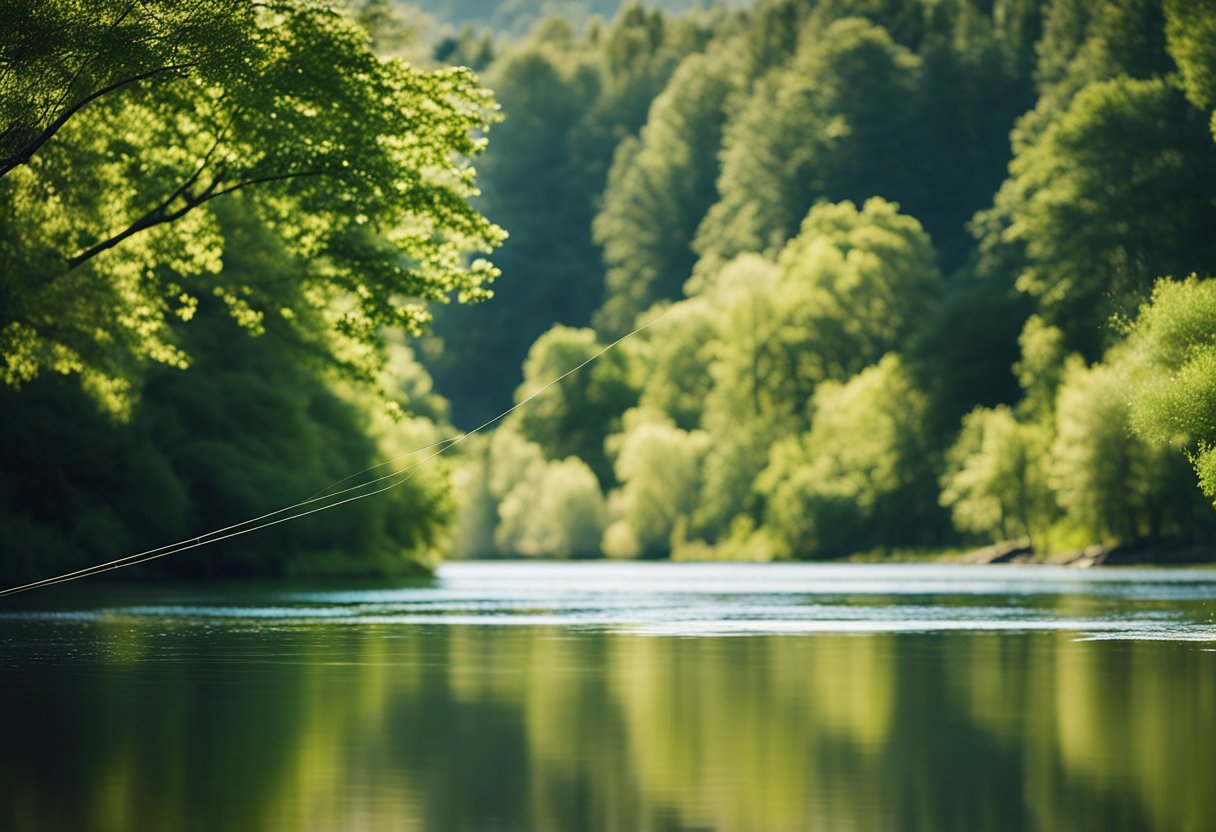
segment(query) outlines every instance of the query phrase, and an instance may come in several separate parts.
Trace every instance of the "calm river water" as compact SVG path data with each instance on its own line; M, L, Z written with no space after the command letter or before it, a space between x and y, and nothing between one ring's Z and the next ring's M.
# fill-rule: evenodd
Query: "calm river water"
M0 696L5 722L0 743L0 828L11 830L727 830L1216 830L1216 570L1070 570L1039 567L453 563L424 584L309 587L279 584L124 588L85 584L0 601Z

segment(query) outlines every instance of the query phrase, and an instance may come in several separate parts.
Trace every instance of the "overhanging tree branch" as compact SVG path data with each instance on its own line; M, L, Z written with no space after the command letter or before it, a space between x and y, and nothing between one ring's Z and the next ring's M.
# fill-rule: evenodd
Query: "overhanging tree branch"
M38 150L58 132L79 110L101 97L122 88L148 79L166 72L172 72L193 67L193 63L164 66L117 81L92 93L68 107L40 133L15 152L6 157L0 158L0 178L21 165L26 164Z
M337 172L330 169L318 169L263 176L239 182L223 188L218 187L222 181L218 178L213 180L203 192L192 196L186 195L185 203L182 207L169 211L167 206L178 196L184 195L187 185L180 188L167 200L135 221L124 230L96 244L68 259L68 269L73 269L99 254L115 246L141 231L176 220L195 208L213 199L254 185L300 178L325 175ZM197 179L197 172L191 179Z
M73 75L64 87L62 92L51 109L61 107L66 102L78 80L89 66L98 58L98 51L94 51L82 61ZM107 31L114 32L132 12L139 1L135 0L126 7L110 25Z

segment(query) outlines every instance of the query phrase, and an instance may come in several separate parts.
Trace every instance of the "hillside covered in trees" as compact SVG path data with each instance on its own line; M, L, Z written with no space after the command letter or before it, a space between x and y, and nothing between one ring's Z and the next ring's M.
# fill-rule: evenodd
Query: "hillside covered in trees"
M1216 271L1216 150L1212 122L1216 8L1206 2L768 0L743 9L676 15L635 7L583 33L552 17L481 62L506 116L482 165L482 208L511 235L496 259L503 273L485 305L439 310L434 339L421 352L459 425L478 425L641 324L648 327L515 413L467 455L456 472L459 553L465 555L804 558L1021 540L1044 552L1143 541L1208 541L1214 529L1216 290L1202 279Z
M273 10L234 2L131 5L110 0L87 12L61 1L25 9L5 36L0 91L0 502L5 574L14 581L101 562L401 473L389 491L146 567L145 574L394 574L444 556L820 558L1025 541L1042 553L1124 543L1210 543L1216 523L1216 207L1216 8L1210 0L758 0L753 3L356 1L336 6L291 1ZM434 459L434 445L529 400L503 421ZM532 399L547 383L598 354L589 365Z

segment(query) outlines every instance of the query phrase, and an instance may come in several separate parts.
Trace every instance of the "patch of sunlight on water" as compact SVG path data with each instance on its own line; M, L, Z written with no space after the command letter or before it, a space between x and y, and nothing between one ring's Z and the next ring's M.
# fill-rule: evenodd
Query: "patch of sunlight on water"
M260 589L257 604L245 603L244 594L170 588L162 602L102 606L92 610L0 613L0 617L90 621L152 618L187 624L264 622L282 626L342 626L564 627L646 635L700 637L770 634L945 632L958 631L1067 631L1087 639L1216 641L1216 571L1177 569L1111 569L1082 571L1057 567L922 565L718 564L495 562L445 564L431 585L364 589Z

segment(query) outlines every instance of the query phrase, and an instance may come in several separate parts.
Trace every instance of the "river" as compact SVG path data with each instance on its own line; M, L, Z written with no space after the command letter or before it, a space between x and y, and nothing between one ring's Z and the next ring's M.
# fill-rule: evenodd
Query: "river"
M125 586L87 582L4 600L0 607L0 700L6 720L0 751L0 827L10 830L621 830L757 832L768 830L1216 830L1216 571L917 565L450 563L431 580L411 583Z

